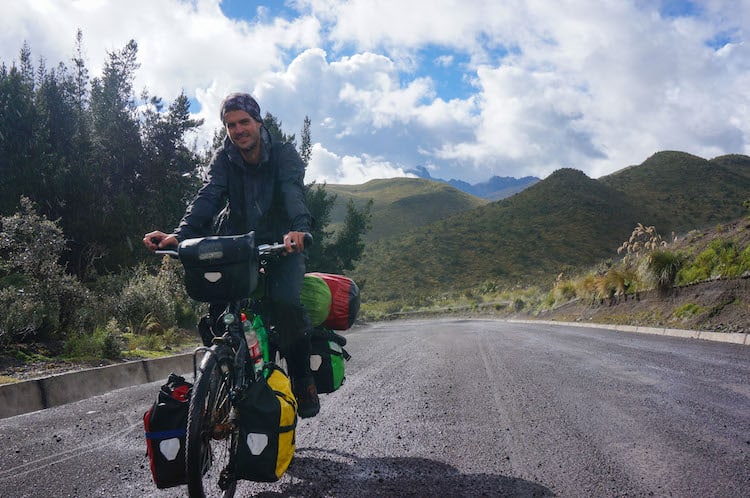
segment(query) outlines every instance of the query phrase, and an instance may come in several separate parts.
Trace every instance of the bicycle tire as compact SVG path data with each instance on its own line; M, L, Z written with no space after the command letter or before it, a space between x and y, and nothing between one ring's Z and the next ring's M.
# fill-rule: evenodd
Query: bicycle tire
M222 491L219 484L223 471L229 467L230 458L236 446L238 430L231 417L232 413L230 398L232 383L231 375L227 376L223 375L215 354L208 353L203 358L194 383L187 423L186 462L188 493L190 497L220 496L230 498L234 495L236 481L231 475L226 483L226 489Z

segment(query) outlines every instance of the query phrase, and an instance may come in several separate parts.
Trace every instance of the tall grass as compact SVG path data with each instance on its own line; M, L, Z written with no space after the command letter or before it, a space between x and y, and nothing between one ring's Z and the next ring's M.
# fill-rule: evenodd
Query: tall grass
M649 273L649 277L653 279L657 288L661 292L668 292L673 286L675 282L677 274L683 264L684 260L683 256L672 251L659 249L650 253L647 258L646 267Z

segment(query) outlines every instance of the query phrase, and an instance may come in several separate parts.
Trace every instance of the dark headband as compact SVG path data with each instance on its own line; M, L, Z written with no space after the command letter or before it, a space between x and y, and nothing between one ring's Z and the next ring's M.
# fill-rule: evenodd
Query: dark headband
M250 95L246 93L232 93L223 100L221 105L220 116L223 123L226 112L239 110L247 112L253 119L259 122L262 122L260 111L260 108L256 100Z

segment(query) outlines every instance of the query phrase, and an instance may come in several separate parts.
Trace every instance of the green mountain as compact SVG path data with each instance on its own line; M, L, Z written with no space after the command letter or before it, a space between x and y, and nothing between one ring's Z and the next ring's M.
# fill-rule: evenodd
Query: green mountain
M375 179L361 185L325 185L325 191L338 195L331 215L333 228L344 220L348 200L352 198L357 206L362 207L372 198L372 229L367 235L367 240L372 241L408 233L416 227L424 226L463 211L474 209L489 201L470 195L442 182L416 178Z
M671 231L681 233L710 224L739 218L745 212L742 203L750 197L750 159L746 156L723 156L710 161L680 152L660 152L639 165L627 168L597 180L573 169L562 169L512 197L461 212L430 224L416 226L404 234L369 243L364 256L351 276L362 285L364 297L375 300L404 299L473 287L492 281L504 286L551 283L559 272L589 267L605 259L617 257L616 251L638 222L654 226L666 239ZM390 219L399 218L394 205Z
M750 158L746 156L722 156L709 161L686 153L667 151L654 154L640 165L627 168L601 178L601 182L623 193L633 202L646 208L650 213L650 218L644 222L655 226L664 236L672 232L682 233L691 229L738 218L744 214L742 202L750 197Z

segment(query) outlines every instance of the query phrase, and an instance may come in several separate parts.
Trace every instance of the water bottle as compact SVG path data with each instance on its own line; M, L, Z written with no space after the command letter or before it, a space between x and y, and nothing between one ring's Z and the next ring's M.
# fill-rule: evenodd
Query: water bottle
M249 352L250 360L252 364L256 380L262 373L264 364L263 355L257 334L250 321L245 318L243 313L243 327L245 334Z
M262 318L258 315L256 315L252 322L252 326L255 330L259 340L261 349L263 356L264 362L268 362L271 361L270 357L268 339L268 334L265 328Z

